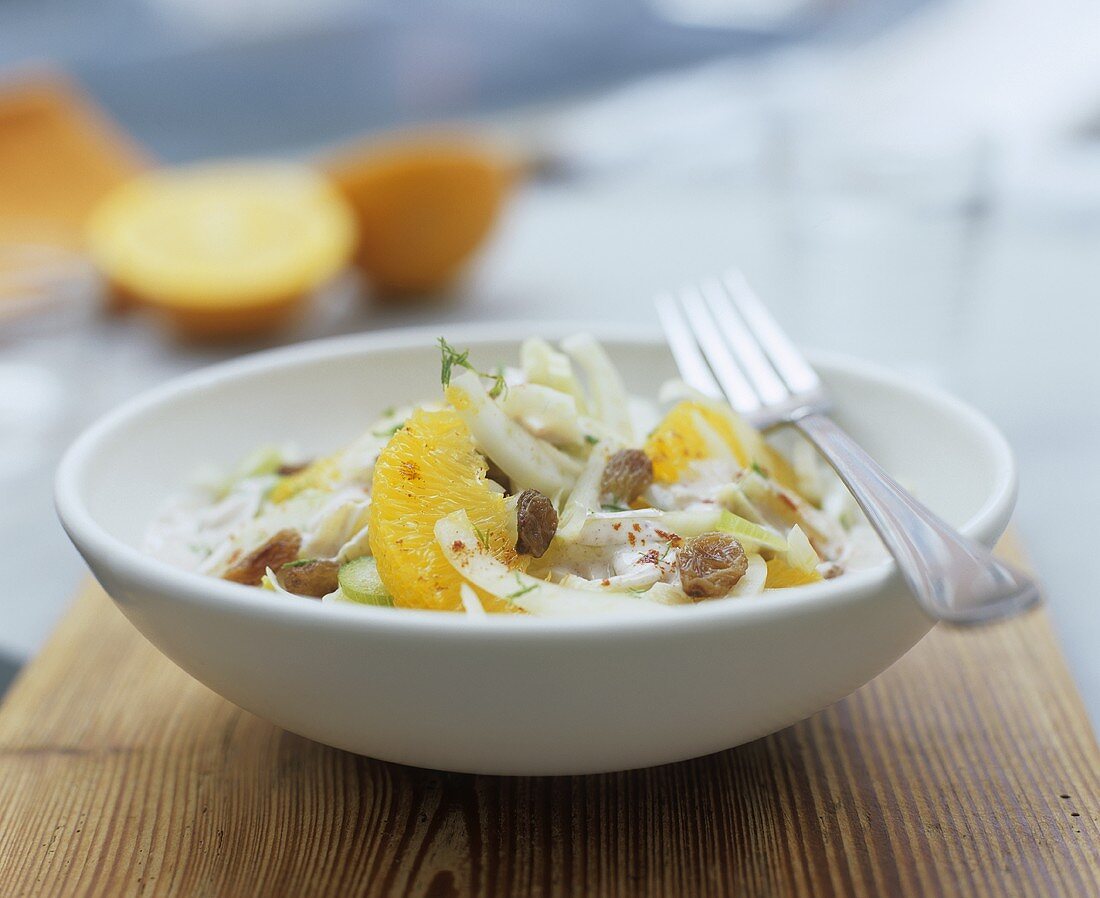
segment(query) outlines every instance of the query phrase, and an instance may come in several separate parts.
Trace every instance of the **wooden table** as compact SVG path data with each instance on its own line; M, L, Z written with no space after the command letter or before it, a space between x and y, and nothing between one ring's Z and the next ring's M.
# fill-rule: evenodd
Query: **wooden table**
M977 632L938 629L885 674L847 699L802 723L749 745L687 763L614 775L549 779L512 779L446 774L368 760L296 737L235 708L178 670L140 637L95 586L88 588L0 708L0 896L267 896L324 894L525 895L1075 896L1100 896L1100 753L1043 611Z

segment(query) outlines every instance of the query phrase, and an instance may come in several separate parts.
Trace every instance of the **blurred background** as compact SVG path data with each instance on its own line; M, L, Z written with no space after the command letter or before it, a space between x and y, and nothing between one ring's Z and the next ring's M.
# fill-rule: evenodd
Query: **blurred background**
M38 649L84 572L53 515L50 479L64 446L92 419L131 395L185 370L269 345L406 324L517 318L652 320L651 296L737 263L803 345L859 355L956 392L986 411L1008 434L1023 467L1018 527L1048 588L1050 608L1094 720L1100 720L1100 611L1079 559L1096 554L1087 509L1100 506L1100 83L1100 6L1064 0L489 0L0 0L0 548L8 581L0 594L0 666L8 675ZM193 272L258 264L258 281L215 285ZM268 225L280 215L299 224L309 242Z

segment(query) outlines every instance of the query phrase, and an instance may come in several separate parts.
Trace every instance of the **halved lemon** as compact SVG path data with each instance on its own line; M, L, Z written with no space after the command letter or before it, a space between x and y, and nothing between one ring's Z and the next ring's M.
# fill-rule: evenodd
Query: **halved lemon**
M374 473L368 538L380 575L397 606L444 610L463 610L460 589L463 579L444 556L435 536L435 523L442 517L464 508L479 538L498 560L512 566L516 559L514 535L503 495L492 490L487 482L485 459L477 452L468 427L452 409L416 411L388 443L378 458ZM479 591L483 606L490 611L512 611L506 602Z
M349 259L355 242L355 224L350 209L326 179L311 167L295 164L242 162L159 170L135 178L110 193L91 215L87 231L91 255L110 282L126 295L163 311L181 330L198 335L232 335L264 331L285 323L306 295L331 278Z
M759 432L729 408L718 404L695 400L684 400L672 408L648 437L644 450L653 462L655 482L666 484L679 480L692 462L709 459L715 456L715 438L728 449L741 467L757 466L767 475L788 488L796 489L797 479L788 462L767 443Z

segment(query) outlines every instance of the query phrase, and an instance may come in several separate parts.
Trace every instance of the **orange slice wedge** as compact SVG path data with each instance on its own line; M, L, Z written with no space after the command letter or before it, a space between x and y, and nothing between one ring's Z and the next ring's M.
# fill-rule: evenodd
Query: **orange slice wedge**
M452 409L415 412L393 437L379 456L374 473L368 539L382 579L397 606L443 610L463 610L460 590L463 580L441 551L435 535L436 521L463 508L483 543L497 559L511 566L516 561L515 541L503 495L489 488L484 458L476 451L469 429ZM511 611L509 604L482 592L482 605L489 611Z

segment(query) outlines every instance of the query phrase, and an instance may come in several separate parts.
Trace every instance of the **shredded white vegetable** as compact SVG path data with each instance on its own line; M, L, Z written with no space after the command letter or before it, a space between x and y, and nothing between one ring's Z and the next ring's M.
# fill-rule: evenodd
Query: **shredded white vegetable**
M521 384L509 388L500 402L505 412L535 436L559 446L579 446L583 444L585 435L582 430L574 397L553 388L537 384Z
M529 384L544 385L570 395L574 398L579 413L583 414L587 412L587 405L583 389L575 376L568 356L554 349L542 338L530 338L522 343L520 357L525 380Z
M590 334L577 334L562 341L562 348L583 370L587 379L589 392L598 417L626 443L633 442L633 424L630 417L628 397L621 376L600 344Z
M463 583L460 587L460 597L467 615L473 618L483 618L487 616L483 606L475 590L468 583Z
M797 570L830 578L884 559L883 549L851 496L806 440L784 431L770 441L727 406L675 380L660 390L661 401L688 403L688 413L664 418L654 404L630 397L607 352L588 334L577 334L562 341L560 349L536 337L522 343L519 369L497 367L441 340L443 392L418 405L390 408L354 442L309 461L289 447L264 447L194 486L190 493L169 503L148 531L146 548L174 565L220 577L237 564L254 564L273 536L292 530L300 561L318 559L342 564L374 555L405 553L402 564L384 564L386 590L409 605L423 604L399 572L421 570L437 546L460 577L461 607L470 618L488 614L481 598L492 595L531 615L556 616L622 612L644 613L697 602L683 592L679 564L703 548L692 540L705 534L735 540L747 555L747 569L727 595L736 598L766 593L770 562L779 559ZM468 429L478 453L507 476L473 477L480 458L452 447L470 445L463 433L458 443L417 446L410 430L395 438L414 411L429 415L447 408L448 428ZM488 537L473 528L465 510L439 518L448 482L460 496L482 488L495 494L474 519L493 530ZM649 457L623 459L642 480L624 496L601 495L608 459L626 449ZM371 503L375 479L388 490L421 503L387 516ZM515 546L521 557L505 565L486 546ZM351 602L351 585L323 596L322 603ZM281 596L291 596L269 568L262 584ZM376 472L387 445L394 451ZM788 458L795 488L780 460ZM408 485L424 475L419 491ZM544 495L523 497L528 489Z
M577 537L585 523L587 516L599 506L601 478L607 462L616 447L611 441L604 440L597 443L592 449L584 467L574 483L559 519L557 534L561 539L570 540Z
M750 554L748 558L748 568L746 573L734 587L730 595L735 596L747 596L759 594L763 592L768 572L765 560L758 554Z
M806 535L799 526L795 525L790 531L787 538L789 547L786 553L786 561L793 567L806 572L815 572L821 560Z
M557 457L549 445L539 440L506 415L499 405L490 398L479 377L474 372L465 372L451 380L451 390L460 397L456 409L470 430L478 447L508 475L517 489L534 488L551 497L561 495L569 486L568 472L562 470Z
M528 613L540 616L571 616L615 612L643 613L662 610L664 606L628 593L600 592L569 588L537 579L517 570L512 570L495 558L479 541L465 511L458 511L439 520L435 526L436 539L446 559L465 580L489 593L513 604Z

